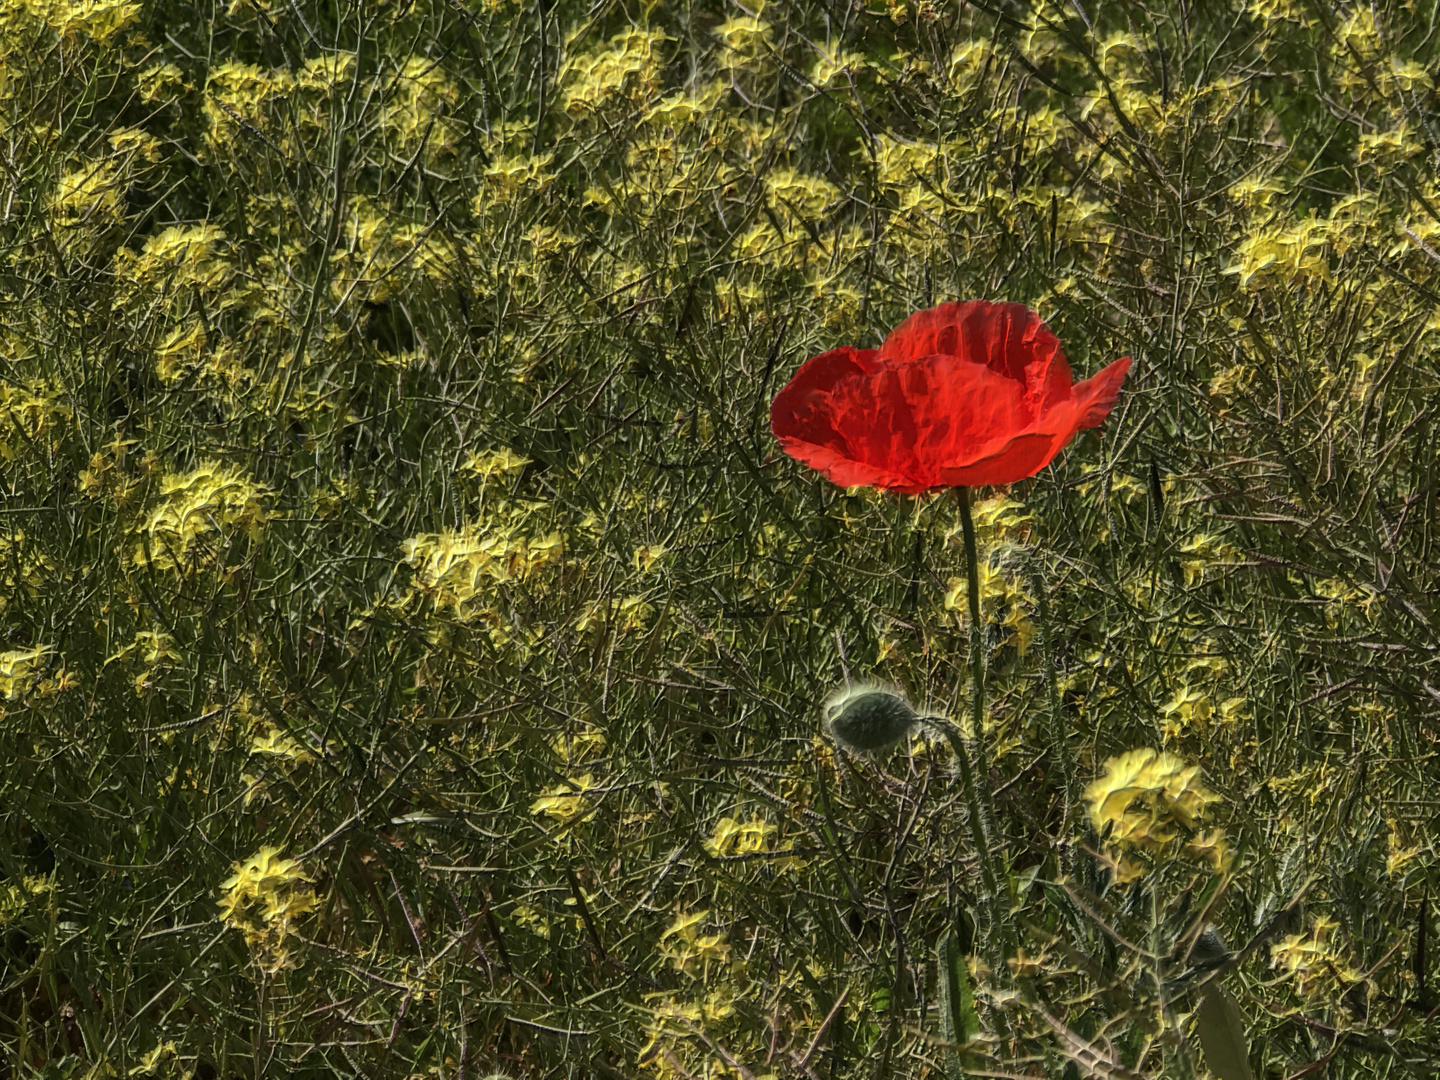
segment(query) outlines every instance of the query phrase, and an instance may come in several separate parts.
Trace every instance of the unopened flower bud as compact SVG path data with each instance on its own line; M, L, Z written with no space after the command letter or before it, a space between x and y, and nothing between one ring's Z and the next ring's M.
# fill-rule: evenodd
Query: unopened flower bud
M887 749L898 743L921 719L899 693L885 688L873 686L855 686L840 691L826 702L824 713L826 726L833 737L844 747L854 753L876 753Z

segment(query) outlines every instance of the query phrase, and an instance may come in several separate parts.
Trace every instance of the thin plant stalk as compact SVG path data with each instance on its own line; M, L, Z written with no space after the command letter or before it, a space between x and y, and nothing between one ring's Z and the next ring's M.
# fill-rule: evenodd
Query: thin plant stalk
M1074 769L1066 737L1066 727L1060 701L1053 649L1047 587L1043 570L1037 563L1032 563L1030 570L1031 582L1037 601L1040 643L1047 691L1051 731L1052 753L1057 764L1062 784L1062 798L1060 836L1061 867L1068 874L1073 870L1074 854L1073 846L1068 841L1069 827L1074 795Z
M971 762L973 746L967 744L960 729L953 724L938 717L927 717L924 721L935 730L939 731L950 743L960 768L962 784L969 804L972 835L977 850L983 885L991 898L998 896L998 884L994 869L988 836L978 805L977 788Z
M970 631L970 660L972 699L972 758L975 772L974 790L968 793L972 802L972 812L978 812L987 847L994 837L994 811L988 787L989 765L984 724L985 700L985 628L981 618L978 549L974 525L970 507L970 489L960 486L956 491L960 509L965 555Z

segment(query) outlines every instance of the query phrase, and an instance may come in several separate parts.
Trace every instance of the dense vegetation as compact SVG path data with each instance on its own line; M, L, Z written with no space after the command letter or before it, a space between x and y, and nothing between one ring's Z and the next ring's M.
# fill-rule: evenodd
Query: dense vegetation
M1205 1076L1196 1018L1224 981L1257 1077L1432 1076L1440 1066L1427 947L1440 739L1440 416L1440 121L1435 0L833 2L516 4L506 0L0 0L0 1057L6 1077L657 1077ZM840 344L873 345L914 309L969 296L1025 302L1046 316L1080 377L1127 353L1136 360L1116 411L1034 480L977 496L993 851L982 863L951 743L920 728L893 754L852 758L823 734L820 702L846 681L879 680L960 723L968 716L968 597L956 500L839 490L780 453L767 428L769 399L804 358Z

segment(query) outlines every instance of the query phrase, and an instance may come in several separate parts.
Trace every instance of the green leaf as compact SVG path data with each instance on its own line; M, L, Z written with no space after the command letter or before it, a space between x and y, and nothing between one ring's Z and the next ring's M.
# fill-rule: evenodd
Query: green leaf
M1205 989L1196 1022L1199 1040L1209 1069L1220 1080L1253 1080L1248 1058L1248 1041L1236 998L1223 987L1213 984Z
M964 1044L979 1033L979 1021L975 1009L966 960L960 948L958 937L953 930L947 930L938 943L936 951L939 980L939 997L942 1036L947 1042ZM947 1053L946 1070L949 1080L958 1080L963 1076L958 1053L951 1051Z

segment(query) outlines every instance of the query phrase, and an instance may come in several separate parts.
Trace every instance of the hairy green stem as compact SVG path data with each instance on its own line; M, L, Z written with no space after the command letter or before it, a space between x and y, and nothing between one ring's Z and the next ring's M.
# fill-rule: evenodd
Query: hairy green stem
M998 896L998 885L994 870L988 837L982 820L974 774L971 764L972 747L967 745L960 729L951 723L935 716L926 720L945 736L950 743L960 768L962 782L969 804L972 838L977 850L983 885L989 897L994 898Z
M1061 868L1067 874L1073 870L1074 856L1073 846L1068 842L1070 821L1074 796L1074 769L1068 745L1066 726L1060 702L1052 642L1047 586L1042 568L1032 562L1030 575L1038 606L1039 634L1048 698L1053 756L1057 764L1062 784L1062 800L1060 834Z
M981 615L980 579L977 542L970 506L970 490L960 486L956 491L960 508L966 563L967 587L970 629L970 660L972 691L972 734L975 789L972 798L980 815L980 824L988 846L994 836L994 809L989 790L989 766L984 723L985 699L985 628Z

